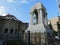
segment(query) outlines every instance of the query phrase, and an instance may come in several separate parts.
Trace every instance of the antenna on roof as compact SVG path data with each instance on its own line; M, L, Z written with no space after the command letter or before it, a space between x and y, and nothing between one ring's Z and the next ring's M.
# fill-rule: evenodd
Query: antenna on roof
M58 17L60 14L60 5L59 0L56 0L58 9Z

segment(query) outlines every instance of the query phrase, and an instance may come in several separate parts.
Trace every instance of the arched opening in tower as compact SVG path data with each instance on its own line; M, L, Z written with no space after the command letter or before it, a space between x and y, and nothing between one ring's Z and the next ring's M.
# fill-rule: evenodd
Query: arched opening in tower
M38 13L36 8L34 11L34 17L33 15L34 19L34 25L37 24L38 24Z

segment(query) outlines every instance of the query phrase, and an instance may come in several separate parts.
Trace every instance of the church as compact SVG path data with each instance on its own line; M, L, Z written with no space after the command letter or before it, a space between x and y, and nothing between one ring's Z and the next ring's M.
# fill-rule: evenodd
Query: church
M15 39L22 38L22 36L24 32L27 28L28 27L28 23L24 23L16 18L15 16L8 14L5 16L0 16L0 40L4 40L8 39L6 40Z

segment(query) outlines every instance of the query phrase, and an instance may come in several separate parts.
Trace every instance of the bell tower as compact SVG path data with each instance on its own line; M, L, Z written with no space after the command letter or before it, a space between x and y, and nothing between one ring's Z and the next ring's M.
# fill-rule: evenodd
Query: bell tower
M47 12L46 12L46 8L43 5L42 3L39 2L33 6L32 7L30 11L30 24L27 30L26 30L26 34L27 32L30 31L30 38L31 40L30 41L37 41L38 40L39 44L43 45L46 44L47 42L46 42L47 40L46 38L47 38L47 33L51 33L51 30L48 28ZM35 39L36 36L36 40L32 40ZM39 36L36 35L37 33ZM31 35L33 38L31 38ZM36 42L33 42L33 43L36 43ZM34 35L35 35L35 36ZM38 43L37 44L38 44Z
M47 26L47 15L46 8L40 3L38 3L32 7L30 13L30 27L31 25L35 25L44 24L42 25Z
M46 9L43 5L43 4L39 2L33 6L32 7L30 11L30 23L28 29L29 31L34 32L40 32L41 31L42 32L46 32L46 30L48 26L47 14ZM27 31L27 30L26 29L26 31Z

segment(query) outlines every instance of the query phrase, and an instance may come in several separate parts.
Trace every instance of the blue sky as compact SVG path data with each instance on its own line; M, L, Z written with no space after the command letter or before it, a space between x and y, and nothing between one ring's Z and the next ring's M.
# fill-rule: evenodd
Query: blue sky
M0 0L0 15L4 16L6 14L11 14L15 16L17 16L15 17L23 22L29 22L30 20L30 8L35 4L39 2L39 1L43 3L43 4L46 8L48 15L48 19L52 18L56 16L58 16L58 10L56 2L56 0Z

